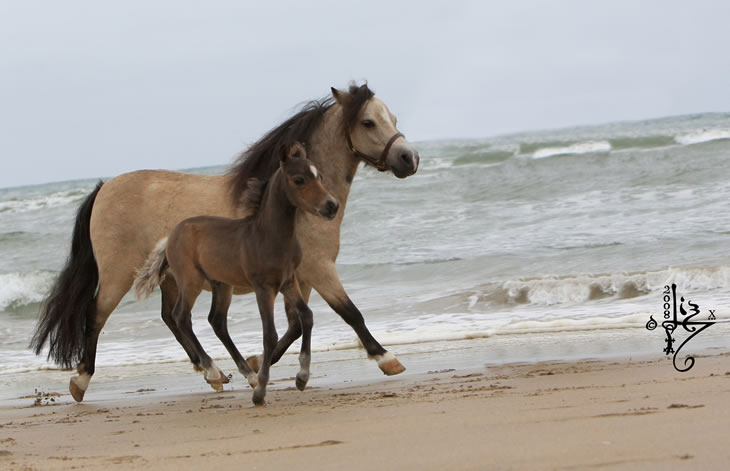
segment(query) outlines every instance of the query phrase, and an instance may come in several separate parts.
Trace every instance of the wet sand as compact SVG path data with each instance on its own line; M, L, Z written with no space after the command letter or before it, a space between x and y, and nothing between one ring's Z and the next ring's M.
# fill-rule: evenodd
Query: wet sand
M238 379L222 394L201 389L182 393L173 387L174 382L203 381L189 375L160 377L167 388L141 388L94 396L92 388L83 404L75 404L64 389L60 396L31 394L0 407L0 468L9 470L132 469L178 470L183 469L307 469L330 470L390 469L409 470L574 469L729 469L730 457L727 440L730 429L730 351L715 349L697 357L697 365L688 373L677 373L667 359L657 355L639 358L504 364L406 374L392 378L370 378L359 384L317 381L303 393L293 388L293 378L278 378L268 394L266 407L251 405L251 391Z

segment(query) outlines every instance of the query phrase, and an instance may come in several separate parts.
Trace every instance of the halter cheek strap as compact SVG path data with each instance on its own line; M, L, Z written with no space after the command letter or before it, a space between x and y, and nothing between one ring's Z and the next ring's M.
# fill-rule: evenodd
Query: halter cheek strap
M389 151L394 142L399 138L404 136L402 133L398 132L391 137L384 148L379 158L375 158L361 152L354 147L349 131L346 131L346 137L347 143L350 150L355 156L363 160L377 169L382 172L387 170L386 162L385 161Z

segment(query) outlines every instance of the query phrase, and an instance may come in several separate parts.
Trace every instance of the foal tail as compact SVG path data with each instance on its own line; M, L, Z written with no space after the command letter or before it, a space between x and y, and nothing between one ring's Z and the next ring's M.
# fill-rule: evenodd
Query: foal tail
M148 257L143 266L137 270L134 285L136 292L137 299L144 299L150 296L154 289L164 281L165 276L165 272L168 266L166 255L166 248L168 239L165 237L159 241Z
M98 267L93 253L90 235L90 221L92 210L96 197L102 186L101 180L79 207L72 236L71 253L41 308L40 317L30 347L39 355L45 343L49 340L49 349L48 358L68 369L74 364L80 362L84 355L86 347L86 333L95 321L96 307L96 295L99 278Z

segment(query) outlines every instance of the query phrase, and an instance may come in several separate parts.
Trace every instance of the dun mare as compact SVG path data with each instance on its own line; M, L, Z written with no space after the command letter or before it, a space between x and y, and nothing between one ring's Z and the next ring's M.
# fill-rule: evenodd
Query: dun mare
M366 327L362 314L348 296L338 276L335 264L340 246L340 229L351 185L361 162L404 179L415 173L419 162L418 154L396 128L396 118L366 85L353 86L346 90L332 89L332 97L312 102L255 142L223 176L209 176L167 171L137 171L121 175L97 186L82 204L76 217L70 255L41 311L41 316L31 345L38 354L48 340L48 357L64 367L77 366L78 374L71 379L75 399L81 401L94 372L98 338L108 318L132 285L136 273L160 239L167 236L180 221L200 214L237 218L248 215L241 202L251 176L267 182L279 166L279 149L290 148L297 140L305 144L308 156L322 175L324 185L341 205L335 219L327 220L302 211L297 214L297 235L304 254L296 275L305 301L314 288L357 334L369 357L375 359L384 374L397 374L405 369L394 355L383 348ZM163 319L178 339L180 334L171 314L178 295L175 280L169 275L161 284ZM273 364L302 333L296 308L285 303L289 327L273 351ZM251 293L253 288L248 285L233 287L233 294ZM225 344L230 338L224 326L215 332ZM230 293L215 301L224 304L230 303ZM247 371L239 364L239 371L245 375Z
M237 219L208 216L200 216L187 219L178 224L166 239L162 239L144 265L135 281L138 297L147 297L160 282L168 268L177 283L178 297L172 312L173 319L182 335L181 342L192 358L200 359L196 367L204 371L205 378L214 389L221 390L224 376L203 349L192 331L191 310L205 283L212 287L213 299L209 319L213 327L225 322L229 305L218 301L229 300L233 286L252 286L256 296L263 325L264 345L263 362L257 376L252 371L246 376L254 389L253 402L258 405L264 402L272 356L277 340L273 313L275 296L281 291L288 305L296 307L303 334L300 358L300 370L296 378L296 386L303 391L309 378L313 316L302 295L295 272L302 259L302 251L296 237L296 215L299 209L331 220L336 216L339 204L322 185L316 167L305 158L305 150L298 142L290 150L282 149L280 167L267 185L258 207L257 191L250 187L247 199L254 212L253 216ZM225 345L237 364L246 369L248 365L232 342Z

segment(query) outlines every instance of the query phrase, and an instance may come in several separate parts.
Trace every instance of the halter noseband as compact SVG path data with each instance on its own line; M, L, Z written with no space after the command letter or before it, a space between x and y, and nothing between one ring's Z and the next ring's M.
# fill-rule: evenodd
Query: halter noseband
M388 141L379 158L374 158L357 150L354 146L351 139L349 131L346 131L346 137L347 143L350 150L355 156L363 160L377 169L382 172L387 170L385 162L388 153L393 143L400 137L405 137L402 133L398 132L391 137L389 141Z

